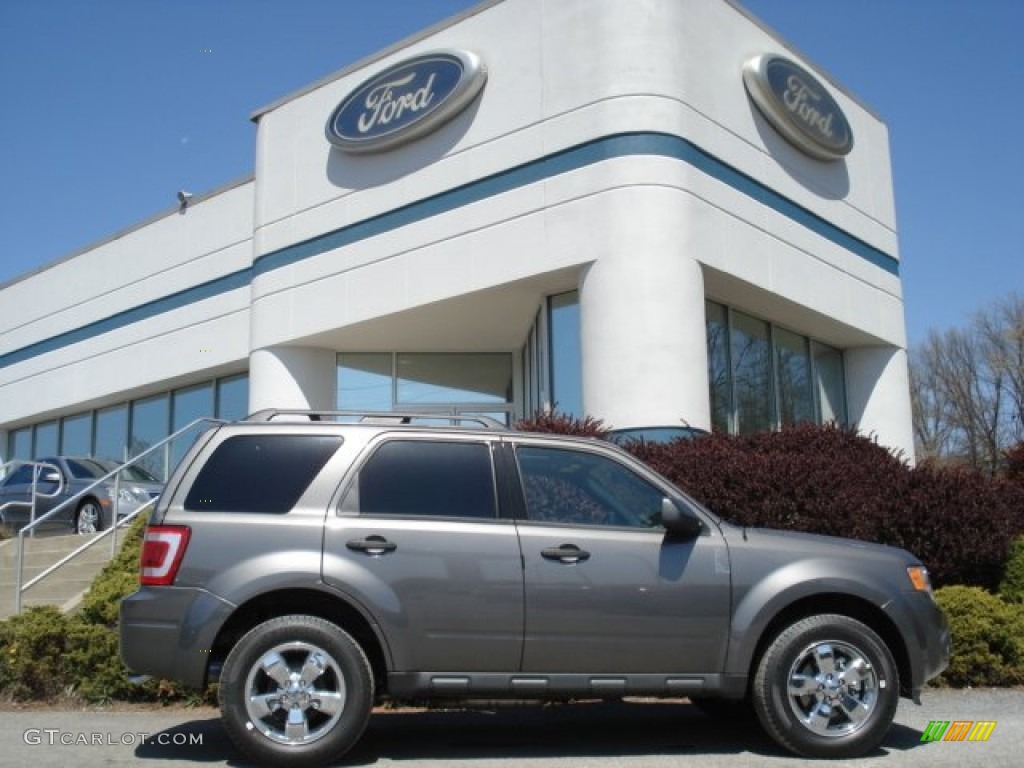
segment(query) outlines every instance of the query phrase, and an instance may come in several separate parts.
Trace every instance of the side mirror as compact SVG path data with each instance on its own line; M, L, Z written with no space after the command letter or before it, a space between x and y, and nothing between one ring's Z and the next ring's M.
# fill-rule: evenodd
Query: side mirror
M672 499L665 497L662 502L661 513L661 521L668 533L675 537L685 539L690 539L698 537L703 529L702 521L688 510L681 509Z
M60 474L52 470L47 472L42 475L41 480L42 482L51 483L60 483L61 479Z

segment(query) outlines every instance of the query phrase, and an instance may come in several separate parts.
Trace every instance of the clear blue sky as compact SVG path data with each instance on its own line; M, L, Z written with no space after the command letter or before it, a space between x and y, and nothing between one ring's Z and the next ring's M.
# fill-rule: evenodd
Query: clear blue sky
M255 127L248 118L252 111L475 3L469 0L0 0L0 283L110 236L174 205L176 190L207 191L253 171ZM930 330L964 325L973 313L1013 290L1024 293L1024 58L1020 51L1024 9L1022 0L744 0L747 8L881 116L890 128L908 329L913 343Z

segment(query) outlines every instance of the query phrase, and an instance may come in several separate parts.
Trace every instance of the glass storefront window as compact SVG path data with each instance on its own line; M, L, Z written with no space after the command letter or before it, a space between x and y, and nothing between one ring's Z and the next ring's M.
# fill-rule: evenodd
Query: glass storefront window
M736 430L740 434L769 430L774 426L773 401L773 392L771 384L771 348L767 323L739 312L733 312L730 341L735 402Z
M248 412L249 381L247 373L182 388L173 392L136 401L130 405L124 403L63 418L60 422L54 421L21 428L9 433L7 443L8 458L32 459L44 453L50 455L90 456L94 458L122 462L168 436L173 413L173 427L175 431L197 418L211 416L216 408L218 419L235 420L244 418ZM160 469L155 474L162 477L167 462L179 459L187 449L191 439L186 435L177 440L169 456L148 459L145 468L152 472L151 464ZM133 417L133 431L129 439L129 412Z
M62 455L71 456L91 456L92 450L92 412L65 418L61 421L60 451Z
M583 417L582 392L582 363L580 339L580 308L578 292L574 291L549 297L550 362L552 403L558 411L578 417Z
M125 449L127 442L128 418L128 409L126 405L119 405L103 409L96 412L94 458L122 462L125 458Z
M513 362L511 354L502 353L343 353L338 355L336 404L339 409L365 412L403 410L428 411L439 415L480 414L508 423L512 405Z
M35 425L34 442L34 458L50 457L58 455L59 451L59 442L58 423L55 421Z
M835 422L843 424L847 422L847 410L845 394L845 379L842 354L840 350L815 341L812 346L813 351L820 423Z
M732 410L732 388L727 311L724 306L711 302L706 302L706 332L708 356L708 368L712 425L712 430L729 433Z
M248 374L217 380L217 392L216 417L222 419L230 421L240 420L248 416L249 400L249 379Z
M803 422L825 423L829 422L848 423L842 351L709 300L705 304L709 389L713 430L736 434L767 430Z
M131 433L129 445L129 456L134 457L166 438L169 434L170 398L165 394L136 401L131 404ZM159 450L141 460L138 465L162 481L166 480L169 461L169 450Z
M33 458L32 453L32 427L26 427L11 431L8 436L8 450L6 459L9 461L15 459L30 460Z
M465 403L507 403L512 399L512 360L509 354L426 354L398 353L397 358L397 401L399 405L425 405Z
M541 382L541 353L539 347L539 333L540 313L538 313L532 325L525 344L521 352L521 364L523 399L523 411L528 417L543 408L543 398Z
M807 338L783 329L774 329L779 423L787 425L814 421L814 398L811 383L811 369Z
M214 388L212 383L206 383L197 386L180 389L173 392L172 399L172 420L171 431L176 432L195 420L201 418L214 416ZM204 426L200 425L181 435L172 442L170 461L172 467L177 464L191 445L196 436L203 430Z
M393 378L391 353L346 353L338 356L338 369L336 403L338 408L342 410L371 411L391 411L393 398L392 387Z

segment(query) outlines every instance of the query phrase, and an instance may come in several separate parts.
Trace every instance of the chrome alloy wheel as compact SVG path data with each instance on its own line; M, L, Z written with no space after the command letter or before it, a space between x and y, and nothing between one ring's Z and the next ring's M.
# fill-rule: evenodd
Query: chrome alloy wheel
M77 533L81 535L92 534L97 532L102 529L101 516L101 510L99 504L90 500L83 503L78 510L75 519L75 528Z
M857 647L844 642L828 641L810 644L797 657L788 674L787 698L792 712L810 731L825 737L841 737L855 732L861 728L874 710L879 698L879 679L873 667Z
M339 663L328 653L312 643L296 641L277 645L261 656L248 673L245 689L245 706L249 721L248 728L254 728L273 741L285 745L309 744L328 734L343 714L346 700L346 687Z

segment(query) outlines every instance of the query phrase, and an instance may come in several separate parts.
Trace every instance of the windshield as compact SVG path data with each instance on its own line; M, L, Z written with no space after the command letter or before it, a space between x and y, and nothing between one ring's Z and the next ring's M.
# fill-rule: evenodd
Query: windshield
M119 464L112 461L87 458L67 458L65 461L72 476L77 479L97 479L109 474L117 469ZM121 474L122 479L134 482L158 483L159 481L143 469L136 466L125 467Z

